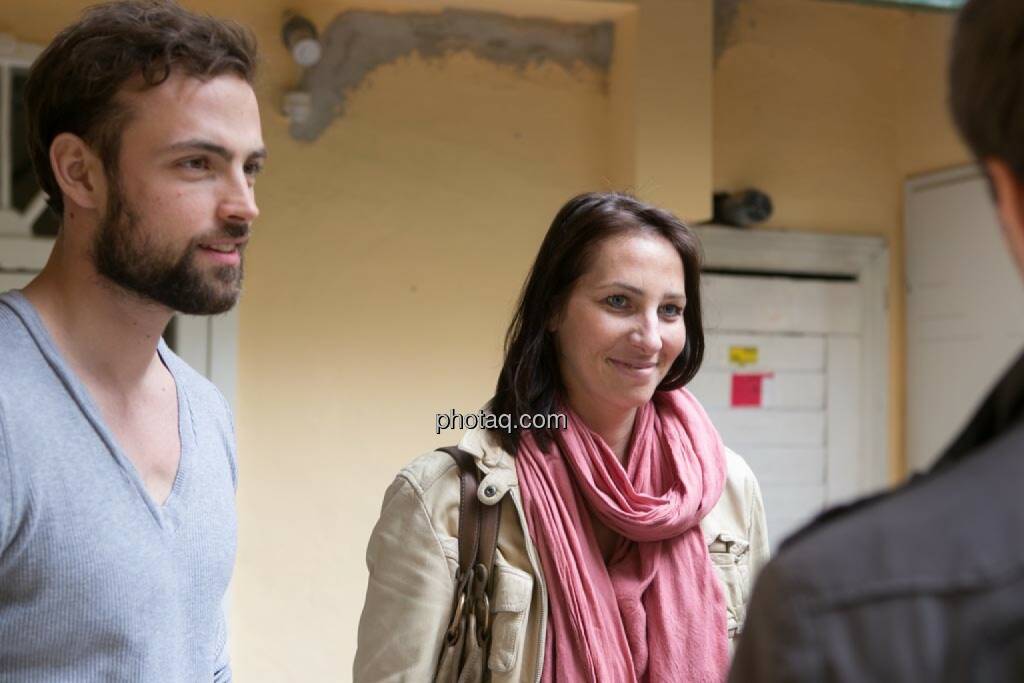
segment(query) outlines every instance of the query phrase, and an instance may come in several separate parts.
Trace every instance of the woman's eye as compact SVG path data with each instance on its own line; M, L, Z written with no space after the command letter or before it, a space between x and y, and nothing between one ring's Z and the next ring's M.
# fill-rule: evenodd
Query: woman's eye
M262 170L262 164L254 162L245 165L244 170L245 174L251 176L255 176L259 174Z
M662 307L662 314L667 317L678 317L683 314L683 309L679 306L674 304L667 304Z
M606 303L613 308L618 309L625 308L628 302L625 296L621 295L612 295L605 298Z

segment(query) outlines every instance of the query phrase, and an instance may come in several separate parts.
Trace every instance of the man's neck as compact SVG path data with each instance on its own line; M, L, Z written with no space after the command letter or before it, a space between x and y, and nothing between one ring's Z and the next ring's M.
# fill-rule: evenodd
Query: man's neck
M35 308L59 349L76 370L105 386L129 392L136 387L156 360L155 355L160 338L173 313L165 307L146 301L110 282L98 274L90 263L64 261L59 239L43 272L22 291Z

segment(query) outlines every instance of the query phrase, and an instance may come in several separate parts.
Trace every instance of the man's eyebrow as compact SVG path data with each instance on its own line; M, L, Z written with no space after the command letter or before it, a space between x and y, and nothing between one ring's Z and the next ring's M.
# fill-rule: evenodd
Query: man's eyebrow
M198 150L205 151L218 156L229 162L235 156L232 152L224 146L202 139L190 139L171 144L166 147L164 151L169 152L193 150ZM265 159L267 156L267 151L264 146L248 154L247 160Z

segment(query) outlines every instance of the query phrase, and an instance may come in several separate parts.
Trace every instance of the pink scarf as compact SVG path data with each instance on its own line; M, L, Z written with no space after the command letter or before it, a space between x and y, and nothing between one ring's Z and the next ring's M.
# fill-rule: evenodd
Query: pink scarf
M709 557L699 523L720 498L726 474L724 449L721 439L699 402L686 389L656 393L654 399L638 409L625 470L603 439L587 427L575 413L567 409L568 429L555 431L555 441L543 452L529 433L524 433L515 461L530 534L539 552L550 598L543 681L610 683L720 682L728 668L727 631L724 598ZM596 539L588 510L623 537L606 566Z

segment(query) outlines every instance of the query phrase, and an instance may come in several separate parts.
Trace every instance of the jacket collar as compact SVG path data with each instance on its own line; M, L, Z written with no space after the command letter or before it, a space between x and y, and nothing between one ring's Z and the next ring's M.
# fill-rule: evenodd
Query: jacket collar
M1022 354L996 384L974 414L967 426L947 449L936 464L935 469L939 470L961 461L989 441L1010 428L1024 416L1024 354Z
M457 446L472 455L482 475L477 490L478 499L486 505L493 505L500 501L509 491L518 489L518 480L513 457L502 448L493 434L484 429L478 428L467 431ZM518 494L514 494L512 498L515 505L519 505Z
M1024 417L1024 353L1000 379L974 414L967 426L944 452L929 472L914 473L907 483L895 491L904 491L932 480L931 473L942 472L980 452L983 445L1009 429ZM831 521L855 512L893 495L894 491L881 491L848 503L833 507L819 514L813 521L791 535L782 542L779 550L784 550L817 529Z
M510 469L514 471L514 458L502 448L495 435L483 428L474 428L466 431L459 443L458 447L474 456L481 471L486 473L496 469Z

